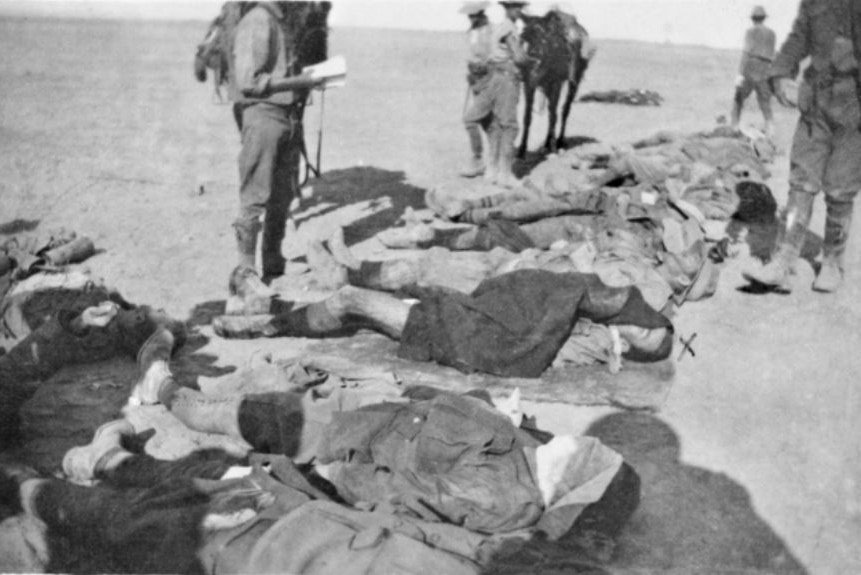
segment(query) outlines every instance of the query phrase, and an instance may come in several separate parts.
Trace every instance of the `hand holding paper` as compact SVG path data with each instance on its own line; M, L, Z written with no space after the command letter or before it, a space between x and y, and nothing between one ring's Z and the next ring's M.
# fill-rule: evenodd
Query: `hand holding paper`
M308 74L311 78L325 80L319 88L341 87L345 85L347 72L345 59L342 55L338 55L316 65L308 66L303 69L303 74Z

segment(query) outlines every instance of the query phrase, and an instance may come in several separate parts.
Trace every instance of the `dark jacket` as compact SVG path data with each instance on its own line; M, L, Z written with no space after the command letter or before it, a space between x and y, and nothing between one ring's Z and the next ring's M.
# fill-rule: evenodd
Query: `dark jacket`
M407 515L416 515L430 521L442 521L484 533L506 532L531 526L538 522L544 509L534 470L534 451L530 462L525 448L536 448L539 442L512 424L510 420L485 402L473 397L443 394L433 399L406 404L384 403L334 415L318 455L321 462L334 462L330 479L348 503L366 502L388 506Z
M647 305L637 287L612 288L607 286L594 274L561 273L539 270L519 270L483 281L470 295L431 288L413 290L421 301L410 310L398 353L402 357L418 361L434 361L467 372L479 371L507 377L538 377L551 364L579 318L590 319L598 323L635 325L650 329L671 327L670 321ZM670 343L650 361L664 359L671 351Z
M849 71L857 67L857 61L853 66L850 60L852 50L845 50L835 41L840 37L851 40L853 36L853 27L857 29L854 42L854 53L861 55L861 3L853 0L802 0L790 34L782 46L772 66L770 76L795 78L798 74L800 63L807 57L811 57L811 63L804 77L809 80L816 76L829 73L836 70Z

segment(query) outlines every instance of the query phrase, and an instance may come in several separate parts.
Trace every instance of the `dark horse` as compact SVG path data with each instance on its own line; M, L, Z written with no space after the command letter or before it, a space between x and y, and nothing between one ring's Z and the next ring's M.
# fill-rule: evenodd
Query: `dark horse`
M552 10L543 16L523 16L525 28L521 35L529 61L523 68L525 103L522 140L518 150L518 157L523 158L526 154L536 88L540 88L546 96L549 115L547 136L544 148L549 153L555 152L564 142L566 123L581 80L595 51L589 39L588 32L582 27L574 16L557 10ZM563 86L567 86L558 138L555 135L558 104Z
M219 15L211 22L203 41L198 45L194 60L194 73L197 80L204 83L207 79L207 68L213 71L215 96L219 102L223 101L221 86L229 83L232 65L233 38L236 27L244 14L257 3L253 2L237 2L231 1L224 4ZM293 73L298 74L303 67L324 61L328 55L328 15L331 9L331 2L281 2L280 4L286 16L284 24L290 38L294 41L296 61Z

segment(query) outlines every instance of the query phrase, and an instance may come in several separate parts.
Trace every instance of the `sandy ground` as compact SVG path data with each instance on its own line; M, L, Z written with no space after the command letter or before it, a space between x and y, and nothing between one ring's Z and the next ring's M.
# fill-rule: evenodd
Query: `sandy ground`
M758 296L739 292L741 267L751 261L744 253L726 265L716 297L683 307L676 321L680 334L697 334L695 356L678 361L674 387L662 411L652 415L620 412L607 408L532 403L528 407L550 431L579 433L588 429L623 451L643 475L645 500L621 547L617 566L638 572L715 573L765 572L861 573L857 543L861 538L861 452L856 414L861 411L858 283L861 278L857 233L849 250L847 282L841 293L825 297L809 291L813 270L803 263L790 296ZM236 157L240 146L229 108L210 103L211 87L194 83L190 67L194 45L204 32L203 24L148 24L5 20L0 25L0 234L67 227L92 237L103 252L87 262L92 271L131 300L164 307L176 317L187 318L224 300L227 276L235 260L231 223L236 209ZM348 241L361 256L381 255L371 234L395 222L407 206L421 207L423 190L452 180L466 158L467 144L459 119L464 97L462 39L456 34L335 29L330 52L346 54L350 67L348 87L325 94L323 182L297 215L298 229L285 240L285 255L299 258L309 237L326 238L337 225L348 225ZM574 107L568 134L621 143L662 129L693 131L710 127L718 115L728 113L738 54L702 48L598 41L598 55L582 87L584 91L635 87L656 90L667 99L660 109L585 104ZM777 143L785 151L794 126L795 113L782 110L777 115ZM779 202L784 203L788 159L778 156L771 182ZM322 101L318 98L306 117L310 149L315 147ZM215 340L207 349L220 367L232 365ZM541 117L533 126L532 149L544 138ZM813 229L821 236L824 207L816 206ZM744 120L759 121L751 100ZM234 354L253 350L245 343Z

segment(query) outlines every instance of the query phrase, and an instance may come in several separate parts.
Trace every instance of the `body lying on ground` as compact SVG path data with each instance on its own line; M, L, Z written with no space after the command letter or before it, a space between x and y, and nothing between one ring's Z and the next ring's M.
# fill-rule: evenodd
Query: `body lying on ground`
M485 535L448 523L371 505L351 507L328 493L320 478L302 471L284 457L257 454L245 459L232 458L220 451L198 452L178 461L159 461L145 455L131 455L114 467L101 472L102 482L91 488L56 479L47 479L6 465L1 470L4 501L18 507L32 526L29 544L41 545L42 568L52 572L181 573L206 573L387 574L474 574L492 570L496 555L502 551L509 553L527 539L524 533ZM603 497L585 508L567 538L600 528L603 532L617 533L637 504L639 487L636 474L625 465L608 485ZM35 556L27 568L39 567ZM583 564L595 564L584 553Z
M20 318L20 333L28 330L24 317L28 308L50 312L45 319L0 357L0 440L7 442L16 439L19 431L19 410L23 403L33 396L41 383L64 366L95 362L118 356L126 356L134 359L145 342L159 328L170 329L178 348L184 340L184 326L161 310L130 304L116 293L100 288L88 287L84 289L37 291L25 300L12 300L6 310L7 314ZM44 310L53 301L62 302L62 308L55 310Z
M761 182L770 175L766 165L773 157L773 145L765 136L718 128L711 132L689 135L661 132L641 141L616 146L600 143L584 144L538 166L528 177L521 188L504 192L489 187L486 195L479 197L463 189L447 185L430 191L425 198L427 206L441 218L458 222L480 223L492 219L504 219L522 223L562 214L618 212L621 217L667 215L661 208L661 202L682 200L695 206L705 219L729 220L738 204L734 188L742 181Z
M313 464L348 504L371 503L433 521L444 521L486 534L536 527L555 538L566 532L579 513L584 493L573 494L582 485L600 486L615 474L622 460L590 438L553 437L536 429L532 420L523 417L518 401L497 409L485 391L460 395L425 386L402 386L380 383L370 387L343 387L337 382L292 387L282 371L280 383L272 385L273 373L280 368L265 361L243 375L243 380L265 382L262 389L249 388L226 394L208 394L176 384L165 360L154 356L133 396L141 404L163 403L186 427L201 432L222 434L247 443L254 451L284 455L301 465ZM76 455L71 451L64 464L69 476L88 476L75 471ZM548 472L553 460L563 463L557 476Z
M222 316L212 322L217 334L229 338L278 337L325 337L339 332L355 318L400 342L399 356L418 361L432 361L468 372L478 371L506 377L538 377L551 364L581 318L614 327L621 356L636 361L658 361L667 358L672 348L672 326L669 320L646 304L640 291L635 287L612 288L605 285L594 274L562 273L526 269L507 273L484 281L470 294L435 288L413 288L410 295L418 300L406 301L384 292L346 286L324 301L278 315Z
M359 261L344 243L343 232L339 228L329 240L327 249L320 241L309 244L307 255L314 282L319 288L334 289L347 285L399 294L418 288L435 289L472 293L483 281L515 270L536 269L559 273L594 273L606 285L612 287L637 286L649 307L664 313L674 293L665 277L680 273L677 266L671 269L669 262L659 269L666 272L663 276L650 262L648 242L634 233L619 232L602 236L599 244L605 247L599 256L595 251L595 243L582 239L587 236L579 231L581 242L558 242L548 250L529 248L517 253L498 246L486 251L454 251L441 247L432 247L407 257L377 261ZM607 364L612 374L621 370L621 344L618 329L583 317L578 319L565 343L555 357L552 367ZM474 238L504 236L511 223L491 221L468 234ZM554 225L554 220L561 220L558 225L582 230L590 222L582 223L581 216L560 216L535 223ZM708 273L702 273L688 288L686 296L697 299L708 292L702 286L712 279ZM481 241L484 248L490 242Z
M520 269L540 269L557 272L595 273L606 285L613 287L637 286L652 309L663 311L669 304L702 299L714 293L719 271L710 258L702 231L695 221L666 220L658 227L646 222L626 222L602 215L561 215L521 225L502 220L492 220L466 230L436 231L427 226L429 240L421 243L421 255L378 261L359 261L352 257L339 230L327 241L331 253L319 242L311 242L308 252L308 261L320 287L336 288L347 283L357 286L396 292L411 284L448 288L469 293L483 280ZM408 227L387 231L396 232L401 239L412 232Z
M69 450L62 464L67 478L77 483L104 482L91 488L2 468L2 504L21 508L44 539L41 554L49 569L70 572L272 572L327 573L336 565L340 573L476 573L493 561L495 552L540 532L552 539L582 536L585 546L603 539L605 547L586 550L603 554L638 503L639 483L636 475L617 454L593 438L553 437L526 425L513 409L506 415L491 406L486 395L458 395L425 387L392 390L369 397L358 390L265 392L215 398L175 384L167 364L174 341L170 331L161 327L142 348L139 356L145 376L133 392L138 402L163 401L180 420L199 431L233 434L264 454L242 473L230 467L249 464L220 453L199 453L172 463L137 454L124 441L136 433L130 423L121 419L100 427L91 444Z
M420 248L441 247L454 251L489 251L499 247L514 253L552 249L568 243L572 252L583 246L595 256L574 258L570 263L558 258L553 265L566 264L569 271L596 272L606 284L616 286L637 285L652 306L661 310L671 297L674 303L706 297L715 291L719 271L709 260L710 248L704 228L707 219L729 219L739 207L738 185L760 181L769 174L763 163L769 160L767 141L735 131L717 129L709 133L686 135L663 133L628 146L614 147L602 144L588 144L569 151L533 172L521 189L501 192L488 189L488 195L465 194L463 189L435 189L426 194L426 205L442 219L478 225L470 228L440 229L419 223L383 231L376 236L388 248ZM445 285L453 274L424 275L423 281ZM553 258L545 257L541 267Z
M477 224L467 228L439 229L424 223L413 223L404 227L385 230L376 237L389 248L422 248L441 247L453 251L487 251L499 248L518 253L568 247L572 251L585 248L578 259L569 264L569 271L595 272L608 284L616 286L637 285L655 309L662 309L672 297L674 304L708 297L715 291L719 271L710 260L710 248L704 226L706 219L698 205L673 197L649 184L615 190L590 189L559 194L510 192L470 200L456 194L428 193L428 201L437 213L459 214L459 219ZM734 201L723 208L733 213L738 202ZM690 289L699 278L704 279L698 289ZM443 273L437 280L443 283L447 279Z

